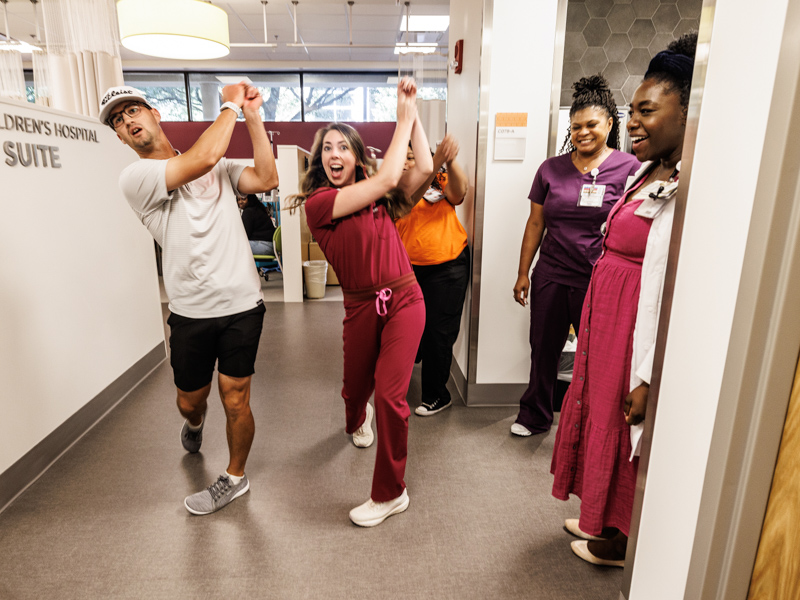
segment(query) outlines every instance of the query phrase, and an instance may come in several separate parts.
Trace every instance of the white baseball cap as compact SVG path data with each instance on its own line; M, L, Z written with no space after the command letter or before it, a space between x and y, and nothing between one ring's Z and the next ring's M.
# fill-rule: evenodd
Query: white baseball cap
M100 103L100 109L99 120L105 124L109 117L112 109L117 105L124 102L135 101L141 102L149 106L149 104L140 90L129 86L116 86L108 89L104 95Z

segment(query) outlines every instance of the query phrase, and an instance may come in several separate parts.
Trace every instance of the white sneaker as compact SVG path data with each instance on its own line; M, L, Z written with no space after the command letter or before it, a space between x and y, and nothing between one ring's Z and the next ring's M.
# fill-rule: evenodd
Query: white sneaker
M352 440L355 446L362 448L365 448L371 446L374 440L374 434L371 427L374 411L371 405L367 402L366 409L366 417L361 427L352 434Z
M403 512L409 507L409 498L406 488L403 492L399 497L389 501L380 503L375 502L371 499L359 506L351 510L349 514L350 518L353 523L362 527L370 527L377 526L390 516L396 514Z
M531 436L532 432L522 425L518 423L512 424L510 429L511 433L517 436L524 437Z

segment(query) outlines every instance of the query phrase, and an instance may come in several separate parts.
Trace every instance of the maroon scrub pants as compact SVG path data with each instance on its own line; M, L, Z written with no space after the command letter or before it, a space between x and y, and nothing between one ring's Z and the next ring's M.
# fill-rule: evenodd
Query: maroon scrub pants
M570 286L551 281L539 275L535 268L531 277L529 300L531 314L530 326L531 366L528 387L520 399L520 409L516 422L524 426L535 434L546 432L550 429L553 419L553 403L554 391L560 357L572 324L577 332L579 327L582 309L588 285Z
M377 449L371 496L374 502L385 502L399 497L405 488L404 475L407 456L408 421L410 412L406 397L416 354L425 324L425 308L422 292L411 274L402 278L407 286L386 284L392 291L391 297L382 304L374 292L345 293L344 305L346 313L343 325L344 361L343 396L346 408L346 431L350 435L364 423L366 405L373 391L377 434ZM412 284L406 283L410 276Z

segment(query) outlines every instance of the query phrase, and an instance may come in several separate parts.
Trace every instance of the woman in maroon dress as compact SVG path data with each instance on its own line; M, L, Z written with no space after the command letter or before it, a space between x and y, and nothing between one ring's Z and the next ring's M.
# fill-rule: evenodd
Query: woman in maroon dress
M654 57L642 83L634 94L628 128L637 158L645 163L609 216L602 255L594 267L581 318L573 380L564 402L557 432L551 470L554 475L553 496L566 501L571 493L581 498L580 519L567 520L566 529L583 540L571 543L574 553L590 563L623 567L630 523L639 458L631 450L631 425L639 425L644 418L652 364L656 329L674 207L674 194L679 173L697 34L687 34Z

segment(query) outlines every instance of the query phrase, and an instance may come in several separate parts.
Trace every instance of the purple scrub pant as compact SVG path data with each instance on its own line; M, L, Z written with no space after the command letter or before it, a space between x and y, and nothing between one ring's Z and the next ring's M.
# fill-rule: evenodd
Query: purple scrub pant
M588 286L570 286L548 280L533 270L528 298L531 311L530 332L529 337L531 348L531 367L528 387L520 399L520 409L516 422L524 426L535 434L549 431L553 421L553 400L560 356L569 333L569 328L572 324L576 331L579 329L582 309Z
M375 300L351 301L346 298L344 304L346 314L343 325L344 359L343 397L346 405L346 432L351 435L364 423L367 402L374 390L374 403L377 434L377 448L371 495L374 502L385 502L399 497L405 488L404 477L407 455L408 421L410 413L406 397L416 354L425 324L425 306L420 287L415 282L410 286L395 292L385 304L386 315L378 315Z

